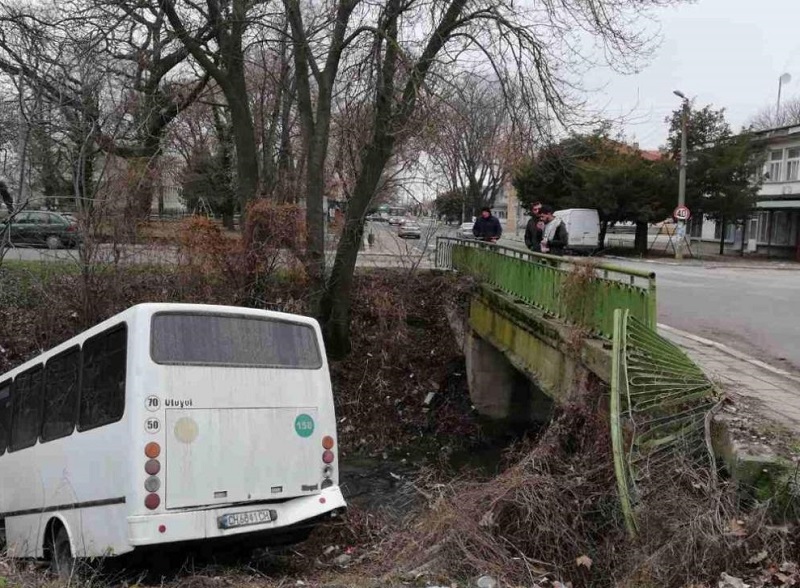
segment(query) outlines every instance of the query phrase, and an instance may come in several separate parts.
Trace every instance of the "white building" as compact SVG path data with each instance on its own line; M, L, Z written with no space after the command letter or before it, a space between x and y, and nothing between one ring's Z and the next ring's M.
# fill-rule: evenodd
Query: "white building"
M800 232L797 227L800 223L800 125L793 125L756 132L756 139L767 150L764 173L765 177L759 193L755 212L745 227L725 226L726 248L728 252L741 251L744 238L744 252L753 254L796 259L800 262ZM693 239L718 242L721 236L722 224L713 221L694 219L690 224L690 233Z

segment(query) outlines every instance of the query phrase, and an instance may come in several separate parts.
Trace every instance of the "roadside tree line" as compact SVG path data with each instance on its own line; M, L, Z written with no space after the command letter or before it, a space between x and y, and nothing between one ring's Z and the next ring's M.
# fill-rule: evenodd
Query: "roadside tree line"
M654 45L642 25L653 10L682 0L546 0L534 9L509 0L379 0L325 0L319 3L290 0L72 0L65 2L0 2L0 82L5 93L0 116L11 123L0 132L3 151L16 154L3 170L18 197L31 188L49 198L67 195L88 214L110 199L121 202L126 231L135 236L138 221L146 217L167 175L179 173L190 206L205 202L229 221L236 212L245 215L251 202L262 199L300 204L305 210L303 259L315 314L321 319L332 356L348 352L354 267L370 202L404 169L423 159L474 199L492 200L515 162L576 121L586 123L580 81L586 70L602 62L627 72L639 67ZM325 261L325 199L335 188L347 201L344 225L332 263Z

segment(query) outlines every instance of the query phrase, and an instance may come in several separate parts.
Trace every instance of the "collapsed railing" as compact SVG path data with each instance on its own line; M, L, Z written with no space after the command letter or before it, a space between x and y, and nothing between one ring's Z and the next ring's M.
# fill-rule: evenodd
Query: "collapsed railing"
M676 463L689 464L702 463L714 472L716 468L710 446L709 419L716 401L715 387L699 367L677 346L659 335L621 308L614 313L611 396L609 405L611 438L620 503L627 529L634 538L637 534L636 506L644 500L644 486L669 488L672 476L676 475L672 466Z

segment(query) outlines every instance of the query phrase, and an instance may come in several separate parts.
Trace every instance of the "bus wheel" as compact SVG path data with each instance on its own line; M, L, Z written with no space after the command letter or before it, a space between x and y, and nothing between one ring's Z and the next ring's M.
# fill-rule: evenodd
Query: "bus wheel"
M55 525L51 530L49 546L50 570L54 574L63 580L69 579L73 573L75 561L71 551L69 539L66 529L60 525Z

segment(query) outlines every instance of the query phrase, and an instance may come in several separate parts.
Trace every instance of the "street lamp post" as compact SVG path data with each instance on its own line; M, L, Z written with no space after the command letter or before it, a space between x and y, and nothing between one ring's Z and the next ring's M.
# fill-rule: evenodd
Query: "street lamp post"
M775 117L775 126L781 126L780 117L780 109L781 95L782 85L789 83L791 80L791 76L789 73L785 73L779 77L779 84L778 89L776 110Z
M689 101L682 92L675 90L674 94L683 100L681 119L681 152L680 157L679 180L678 207L685 207L686 178L687 156L688 147L687 144L687 132L689 113ZM675 260L683 260L683 244L686 228L684 219L678 219L677 232L677 244L675 247Z

